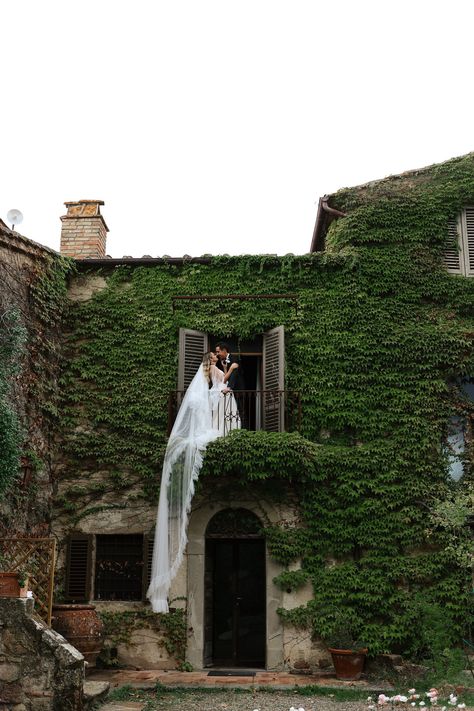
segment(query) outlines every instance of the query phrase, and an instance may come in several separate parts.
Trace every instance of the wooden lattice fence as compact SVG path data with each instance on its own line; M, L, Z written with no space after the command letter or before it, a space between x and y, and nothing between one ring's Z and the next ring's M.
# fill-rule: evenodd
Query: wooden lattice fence
M32 591L35 599L35 610L49 626L51 622L56 546L56 541L52 538L0 538L0 551L3 559L0 563L0 570L9 571L27 571L29 575L29 587Z

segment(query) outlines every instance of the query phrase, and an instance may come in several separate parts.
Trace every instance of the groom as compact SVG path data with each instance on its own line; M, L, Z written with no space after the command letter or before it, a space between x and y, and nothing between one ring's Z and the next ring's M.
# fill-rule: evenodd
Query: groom
M218 359L216 365L225 375L230 368L231 372L227 382L227 389L233 391L245 390L239 358L231 354L229 344L225 342L218 342L215 347L215 352Z
M233 392L239 412L241 424L242 428L246 429L248 420L246 403L244 402L245 394L238 392L245 390L245 386L242 369L239 358L231 353L229 344L225 342L218 342L215 347L215 352L218 359L216 366L226 374L229 370L231 371L227 383L227 388L222 392Z

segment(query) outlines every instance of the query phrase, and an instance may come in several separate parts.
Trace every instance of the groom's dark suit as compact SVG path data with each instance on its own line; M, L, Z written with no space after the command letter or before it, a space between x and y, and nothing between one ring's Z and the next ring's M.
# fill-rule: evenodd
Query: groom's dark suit
M229 353L224 361L227 365L227 370L235 362L239 367L233 370L227 382L227 387L234 391L244 390L245 386L240 360L237 356ZM219 358L216 365L222 372L225 372L224 367L224 363Z

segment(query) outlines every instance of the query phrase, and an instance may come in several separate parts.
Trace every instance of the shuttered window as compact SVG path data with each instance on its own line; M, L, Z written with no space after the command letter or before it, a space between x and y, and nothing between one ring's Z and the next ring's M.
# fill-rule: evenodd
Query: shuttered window
M466 275L474 275L474 207L469 207L464 209L464 217L465 223L464 227L465 235L466 253L465 251L466 271Z
M97 535L77 533L70 535L68 540L65 589L65 598L72 602L89 602L92 598L92 579L95 583L93 598L97 600L146 600L146 594L151 578L154 534L119 534ZM93 557L93 545L95 539L95 554Z
M78 602L89 602L91 594L91 572L92 550L92 535L79 533L69 535L67 554L66 573L65 596L67 600Z
M178 380L178 390L181 391L187 389L202 362L202 355L209 350L208 337L205 333L189 329L181 328L179 332L179 357Z
M448 237L447 244L444 251L444 262L449 273L460 274L466 276L474 276L474 207L466 207L461 212L458 217L449 221L448 228Z
M284 431L284 413L285 409L284 396L284 326L279 326L263 334L263 429L267 431Z

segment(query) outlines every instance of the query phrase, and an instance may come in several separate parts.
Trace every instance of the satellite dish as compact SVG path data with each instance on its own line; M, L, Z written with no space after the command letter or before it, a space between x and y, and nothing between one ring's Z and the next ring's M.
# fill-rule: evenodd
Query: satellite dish
M12 209L8 211L7 215L7 219L12 225L12 230L14 230L15 225L19 225L23 221L23 217L22 212L16 209Z

